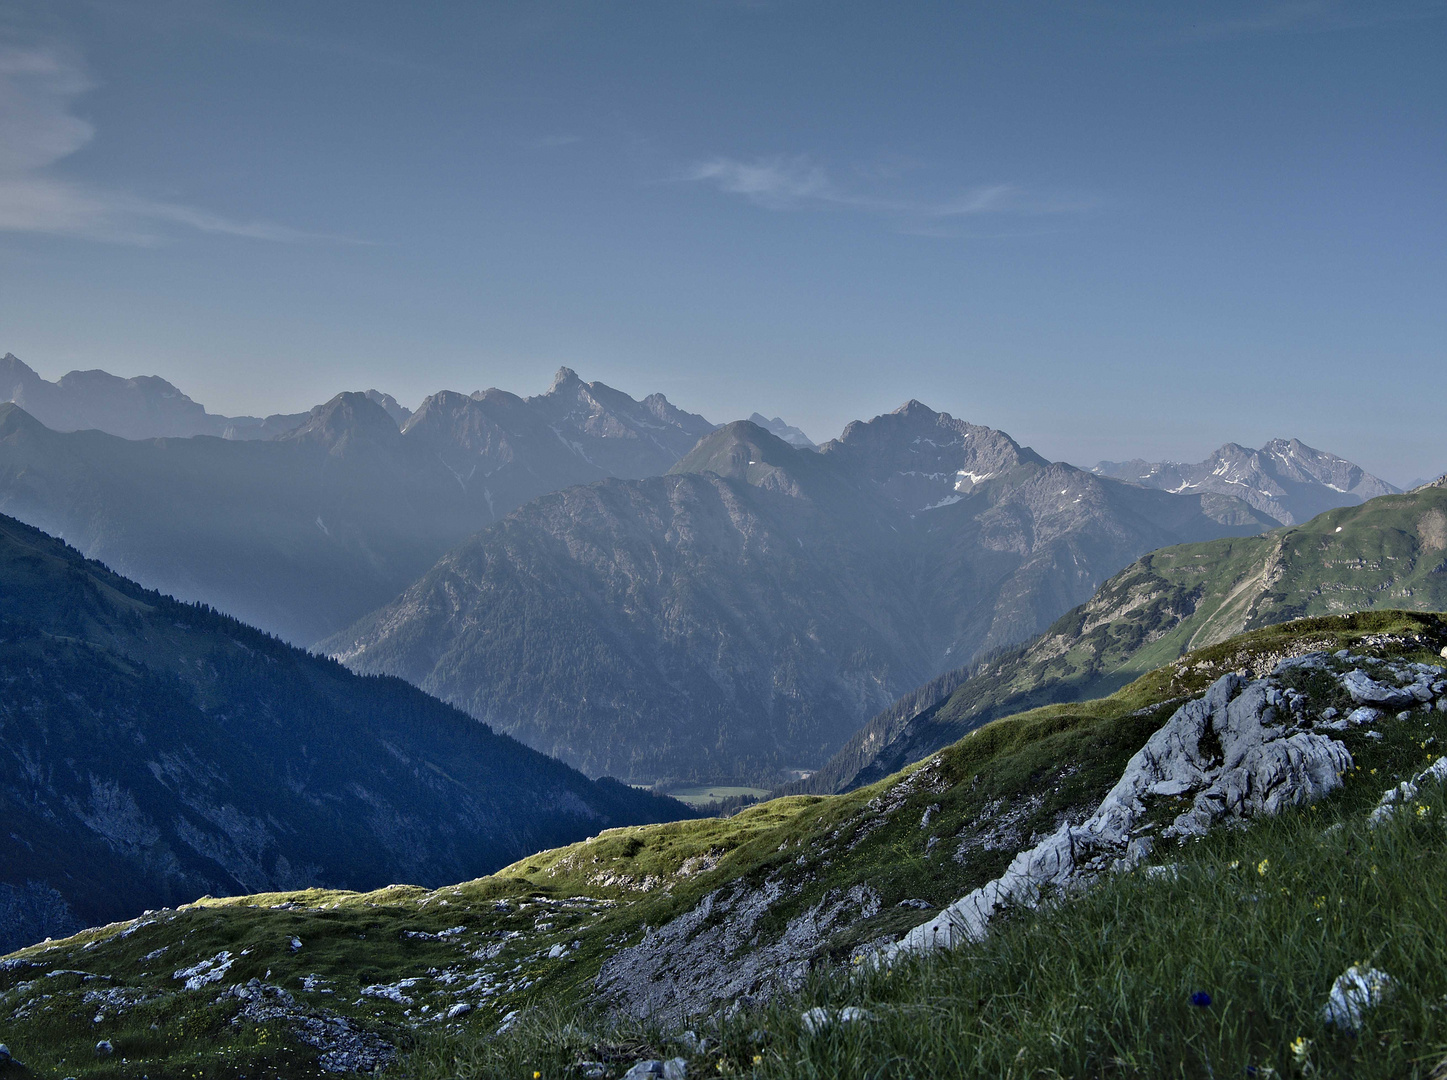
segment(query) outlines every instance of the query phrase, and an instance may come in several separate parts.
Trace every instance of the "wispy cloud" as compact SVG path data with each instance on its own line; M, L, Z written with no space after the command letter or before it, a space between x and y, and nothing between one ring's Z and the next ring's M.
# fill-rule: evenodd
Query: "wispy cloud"
M64 235L111 242L148 244L159 242L178 227L199 232L279 242L342 238L328 237L262 221L241 221L185 204L156 200L56 177L52 167L89 144L95 133L93 126L73 113L74 100L93 86L78 58L60 48L0 46L0 231Z
M1033 196L1011 184L995 184L970 187L943 197L913 198L864 191L838 183L823 166L804 156L779 156L749 160L718 157L699 162L678 173L677 180L710 183L723 193L741 196L769 210L845 210L897 216L922 221L938 221L985 214L1053 214L1082 211L1090 207L1087 200L1050 199Z

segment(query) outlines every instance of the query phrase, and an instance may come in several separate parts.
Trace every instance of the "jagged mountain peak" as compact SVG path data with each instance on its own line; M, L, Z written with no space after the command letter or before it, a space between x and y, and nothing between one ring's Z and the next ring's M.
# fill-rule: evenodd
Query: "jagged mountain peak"
M39 375L25 363L12 353L8 352L0 360L0 367L6 378L19 377L29 380L39 380Z
M566 366L560 366L555 375L547 393L555 393L574 384L584 385L574 369Z
M1007 476L1021 467L1037 468L1047 466L1046 460L1001 431L954 418L950 414L938 412L914 399L894 411L866 421L851 421L840 437L820 447L821 453L880 485L899 507L911 513L953 505L987 482Z
M31 434L49 430L23 408L13 402L0 403L0 440L21 433Z
M298 428L281 436L281 440L297 442L317 442L336 450L361 442L386 444L395 441L399 435L398 425L384 407L363 392L341 392L327 402L312 409L306 421Z
M672 474L699 474L708 472L757 484L766 473L779 470L788 471L796 464L799 450L752 421L740 420L726 424L703 437L693 450L668 471Z
M761 413L755 412L749 417L749 421L770 432L795 447L813 450L817 448L815 443L799 428L789 424L780 417L766 418Z
M1285 524L1298 524L1332 507L1355 504L1381 495L1397 493L1399 489L1335 454L1315 449L1296 438L1276 438L1256 450L1228 441L1200 463L1152 462L1136 459L1126 462L1101 461L1092 472L1131 483L1177 493L1206 492L1235 495Z
M894 410L890 415L898 415L915 418L921 418L930 421L941 415L931 408L918 400L912 398Z
M10 352L0 359L0 399L19 403L44 426L59 432L98 430L130 440L208 435L237 440L268 438L301 424L307 414L275 414L264 419L249 416L233 417L212 414L174 385L159 376L120 377L100 369L72 370L53 382L44 379Z
M382 407L400 428L407 422L411 415L411 411L397 401L392 395L373 389L366 390L365 396Z

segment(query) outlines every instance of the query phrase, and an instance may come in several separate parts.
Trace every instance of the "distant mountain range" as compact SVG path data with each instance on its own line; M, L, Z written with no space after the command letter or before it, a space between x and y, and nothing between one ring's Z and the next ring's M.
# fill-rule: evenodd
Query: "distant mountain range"
M1255 533L1277 524L1236 498L1212 493L1174 494L1128 485L1045 459L1004 434L910 403L893 413L855 424L817 452L796 448L748 421L710 432L667 476L635 481L609 480L540 497L453 550L398 599L320 645L359 671L396 674L592 774L608 773L639 781L663 778L775 779L784 768L818 766L870 715L937 672L1036 633L1142 552L1186 539Z
M375 888L398 880L443 884L493 870L538 849L595 834L604 827L690 816L683 805L614 782L590 780L397 680L357 677L333 662L295 649L230 618L147 591L29 526L0 515L0 821L0 955L26 943L202 896L319 886Z
M1252 537L1217 540L1154 551L1105 582L1088 601L1063 616L1028 645L945 675L911 692L857 731L819 773L783 789L787 793L832 793L866 785L949 744L991 719L1047 704L1083 700L1114 691L1147 671L1242 632L1306 617L1385 609L1447 611L1447 478L1409 493L1380 496L1361 505L1331 510L1302 525Z
M1234 495L1285 525L1301 523L1333 507L1356 504L1377 496L1399 492L1398 488L1370 474L1345 459L1310 447L1296 439L1274 439L1257 451L1227 442L1205 461L1195 464L1134 460L1122 463L1102 461L1092 470L1098 474L1174 493L1209 492Z
M749 417L749 421L779 438L794 447L816 450L816 446L801 429L790 425L777 416L771 419L766 418L756 412Z
M63 538L87 555L152 588L214 606L298 644L312 644L397 596L453 546L539 494L611 476L642 477L665 472L714 427L704 418L678 410L659 394L638 401L600 383L585 383L563 368L547 393L526 399L498 390L432 394L411 414L377 392L341 394L274 439L241 441L205 437L128 440L94 430L57 433L15 404L0 405L0 509Z
M54 382L46 380L9 352L0 361L0 402L14 402L53 431L99 430L130 439L208 435L237 440L267 439L293 429L306 419L306 414L274 414L263 419L249 416L229 417L211 414L169 382L153 375L125 379L100 370L72 371ZM384 397L397 407L391 398L372 391L380 399Z

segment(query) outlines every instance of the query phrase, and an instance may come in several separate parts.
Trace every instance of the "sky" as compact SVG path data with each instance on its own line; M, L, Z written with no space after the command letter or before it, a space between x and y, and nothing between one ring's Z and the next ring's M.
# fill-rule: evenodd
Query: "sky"
M719 423L758 411L798 424L817 441L910 399L1005 431L1055 460L1202 459L1219 444L1298 436L1399 484L1447 470L1447 1L851 3L845 0L469 3L0 0L0 344L51 379L75 367L164 376L215 413L258 414L306 409L342 390L378 387L412 407L436 389L542 392L562 364L640 397L654 391Z

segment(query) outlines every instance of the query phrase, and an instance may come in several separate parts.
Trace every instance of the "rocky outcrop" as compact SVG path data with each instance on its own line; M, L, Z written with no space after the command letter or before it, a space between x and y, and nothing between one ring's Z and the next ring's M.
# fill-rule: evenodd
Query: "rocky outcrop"
M1384 665L1375 680L1359 667L1338 671L1365 658L1317 653L1280 662L1269 678L1250 680L1232 672L1213 683L1204 696L1183 705L1129 762L1120 779L1085 823L1062 825L1054 834L1015 857L1004 874L962 898L885 950L885 957L982 939L994 915L1008 906L1036 907L1044 900L1082 886L1106 871L1129 869L1151 854L1153 843L1146 813L1159 799L1193 799L1159 835L1181 838L1203 834L1219 820L1248 818L1315 801L1339 787L1353 760L1346 746L1327 732L1378 719L1380 712L1364 708L1339 721L1333 709L1308 718L1305 697L1290 686L1291 676L1309 669L1330 670L1355 701L1424 705L1447 692L1447 671L1428 665Z
M659 928L646 928L642 942L618 951L604 963L594 985L623 1014L667 1023L727 1005L731 1010L762 996L795 990L804 984L813 956L834 929L877 914L881 897L866 885L828 892L820 901L789 921L777 940L760 945L759 923L776 902L798 891L799 885L787 886L778 875L756 888L743 883L711 892L690 911Z
M241 1007L231 1021L232 1025L279 1023L289 1029L294 1037L318 1051L318 1065L323 1072L340 1074L373 1073L385 1068L396 1055L395 1047L379 1035L332 1011L309 1008L298 1004L294 997L282 988L254 978L245 984L234 984L226 995L242 1001Z

